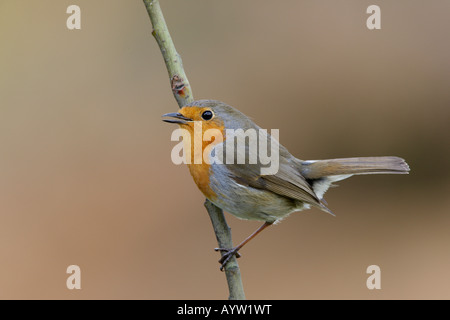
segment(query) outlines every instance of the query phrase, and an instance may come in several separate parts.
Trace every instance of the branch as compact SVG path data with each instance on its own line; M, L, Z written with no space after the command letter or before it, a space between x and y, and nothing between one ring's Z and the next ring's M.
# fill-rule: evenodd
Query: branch
M209 215L215 232L219 248L233 248L231 233L231 231L225 219L222 209L219 208L207 199L204 204ZM229 289L229 300L244 300L245 296L239 267L235 255L228 262L225 267L225 271Z
M168 72L173 93L176 100L180 108L194 100L191 88L183 67L181 58L176 50L163 16L158 0L143 0L153 26L153 34L161 50ZM231 230L228 226L222 210L206 199L205 206L211 220L218 243L218 246L222 248L232 248ZM227 264L225 268L225 272L229 290L229 300L240 299L245 299L243 287L239 267L234 256Z

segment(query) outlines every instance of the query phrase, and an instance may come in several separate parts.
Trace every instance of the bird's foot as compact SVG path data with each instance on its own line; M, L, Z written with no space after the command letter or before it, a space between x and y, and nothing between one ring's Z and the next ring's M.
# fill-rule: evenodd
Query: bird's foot
M241 248L237 247L235 247L231 249L223 248L217 248L213 249L216 251L224 252L220 260L218 261L221 265L220 269L222 272L224 268L231 258L232 258L235 254L236 258L240 258L241 256L238 251Z

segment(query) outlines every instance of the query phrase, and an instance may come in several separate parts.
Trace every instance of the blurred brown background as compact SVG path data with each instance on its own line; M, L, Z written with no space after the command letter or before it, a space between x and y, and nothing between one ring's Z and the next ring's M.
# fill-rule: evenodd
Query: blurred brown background
M326 198L336 218L314 209L298 214L269 229L243 249L240 263L247 299L288 299L333 298L387 299L450 298L450 199L449 159L450 81L450 1L381 1L260 1L162 0L163 11L197 99L211 98L225 101L249 115L263 128L280 128L280 140L297 158L310 159L357 156L397 155L406 158L412 169L410 176L364 176L349 179L327 193ZM0 1L0 298L79 299L101 298L174 299L227 299L225 276L219 270L215 237L200 194L185 167L173 165L170 158L172 126L161 122L161 114L177 110L160 51L151 34L151 24L142 1L78 1ZM256 222L241 221L227 214L236 244L260 225ZM382 30L370 31L366 28L366 8L373 3L381 6ZM82 291L66 289L66 268L75 263L82 269ZM81 6L81 31L66 29L66 9L71 3ZM373 263L381 267L381 290L366 289L366 268Z

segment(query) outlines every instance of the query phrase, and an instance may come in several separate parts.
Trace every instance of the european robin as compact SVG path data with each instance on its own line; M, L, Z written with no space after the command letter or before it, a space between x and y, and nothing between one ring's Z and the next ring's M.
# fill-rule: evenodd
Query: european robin
M278 170L270 174L264 174L262 169L268 164L262 162L258 156L256 148L250 147L250 139L240 141L249 141L240 149L233 141L233 149L227 143L227 131L238 132L242 135L250 129L261 133L261 128L245 115L236 109L222 102L213 100L199 100L186 105L177 112L163 115L163 121L177 124L191 136L191 159L187 159L189 170L196 184L203 194L215 205L239 218L263 221L263 225L236 247L232 248L216 248L216 251L222 251L221 271L233 255L239 256L238 251L261 231L286 217L293 212L315 207L332 214L323 198L324 194L334 182L345 179L353 175L368 174L407 174L410 168L405 161L398 157L368 157L321 160L301 160L295 157L273 137L269 134L259 136L259 140L264 139L267 145L276 145L278 149ZM204 161L194 161L194 141L200 133L202 156L206 148L209 150ZM226 153L227 149L235 153L225 159L235 161L211 161L218 151ZM222 134L222 139L203 139L204 134L210 128ZM247 159L257 159L252 163L244 163L235 160L239 157L239 152L243 152ZM195 123L201 123L201 131L195 130Z

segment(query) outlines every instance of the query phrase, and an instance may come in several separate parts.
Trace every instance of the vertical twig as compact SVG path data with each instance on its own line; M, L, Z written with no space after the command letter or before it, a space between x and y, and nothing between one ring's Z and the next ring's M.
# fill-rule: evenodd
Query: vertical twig
M158 43L168 71L171 87L175 98L180 108L194 100L189 82L185 73L180 55L177 52L169 32L158 0L144 0L145 5L151 21L152 23L153 29L152 33Z
M159 46L167 68L173 93L176 100L180 108L186 104L194 101L192 91L189 82L185 73L180 55L177 53L163 16L158 0L143 0L153 26L153 34ZM205 206L211 220L218 243L218 246L222 248L233 248L232 242L231 233L221 209L217 207L208 200L205 200ZM240 299L245 299L245 297L239 267L234 256L227 264L225 268L225 272L229 290L229 300Z
M216 236L219 247L224 248L233 248L231 233L231 230L226 221L222 210L208 200L206 200L204 204L209 214ZM225 271L229 288L229 300L244 300L245 296L239 267L235 256L233 256L225 267Z

